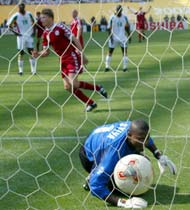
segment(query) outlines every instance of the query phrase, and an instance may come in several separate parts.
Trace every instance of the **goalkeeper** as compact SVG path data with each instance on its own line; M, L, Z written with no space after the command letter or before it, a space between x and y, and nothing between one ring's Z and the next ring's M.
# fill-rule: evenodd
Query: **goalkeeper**
M131 154L143 154L144 148L148 148L153 154L158 161L158 165L162 174L167 166L171 173L175 175L177 170L175 165L167 156L162 154L157 148L153 140L149 135L149 125L142 119L132 121L126 121L118 122L111 124L104 125L97 128L88 136L84 144L80 149L79 156L82 164L84 168L89 174L86 183L83 187L87 190L90 190L93 195L115 206L126 208L144 208L147 206L147 202L141 198L134 197L129 199L122 199L111 193L109 187L110 179L113 173L115 166L120 159L125 156ZM131 170L132 171L128 171L128 176L133 176L135 171Z

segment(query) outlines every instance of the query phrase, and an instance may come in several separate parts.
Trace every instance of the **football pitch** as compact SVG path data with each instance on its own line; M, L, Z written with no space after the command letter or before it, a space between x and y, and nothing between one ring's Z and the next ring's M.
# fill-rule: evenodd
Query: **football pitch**
M104 60L107 50L107 33L85 33L85 53L89 60L86 70L79 78L83 80L103 85L108 92L110 98L106 101L99 94L86 91L85 93L92 96L99 105L95 111L88 113L84 112L85 106L73 96L64 90L62 79L60 75L58 57L52 52L50 56L38 60L37 75L31 76L27 54L25 57L24 76L17 75L17 62L16 37L7 35L0 37L0 173L0 210L84 210L97 210L118 209L108 205L94 197L90 193L83 190L82 185L87 175L80 163L78 155L80 146L84 141L86 136L96 127L103 124L122 120L142 118L148 121L151 127L151 135L154 139L157 146L175 162L178 172L176 176L170 175L168 169L161 177L156 161L150 152L146 151L153 164L155 175L154 184L150 190L141 197L148 201L149 205L147 209L162 210L170 209L175 210L190 210L190 186L189 182L190 172L190 83L190 55L189 30L185 31L157 31L147 33L147 39L141 43L137 43L137 34L133 33L132 42L128 47L129 67L128 72L123 72L121 51L119 47L114 52L112 62L113 70L104 73Z

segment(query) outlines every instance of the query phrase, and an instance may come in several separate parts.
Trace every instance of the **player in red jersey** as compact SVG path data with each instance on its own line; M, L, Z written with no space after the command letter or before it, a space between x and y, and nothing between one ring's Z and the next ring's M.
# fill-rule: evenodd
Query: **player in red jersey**
M44 30L44 28L42 24L41 18L40 17L41 13L39 11L37 12L36 13L36 33L37 31L36 35L37 39L36 46L38 52L39 50L40 44L42 35Z
M77 10L73 10L72 15L73 19L70 26L72 33L75 37L79 40L82 47L83 49L84 45L83 38L82 34L83 32L82 26L82 23L79 17L78 16L78 12Z
M138 29L140 33L138 33L138 38L140 43L143 37L144 40L144 36L141 35L145 35L145 27L146 19L145 15L150 11L151 7L151 5L147 11L143 11L141 6L137 12L136 10L136 12L132 10L132 9L128 7L128 8L132 13L136 15L137 21L137 29Z
M62 75L64 82L64 88L68 91L72 93L79 99L86 104L86 112L92 111L98 105L91 99L84 94L80 89L86 89L99 92L103 97L107 98L107 93L103 87L98 85L91 84L83 81L78 81L78 76L83 70L83 64L87 64L88 61L82 51L82 47L80 43L76 37L72 34L70 29L66 25L62 23L56 24L54 22L54 12L50 9L43 9L41 15L42 23L45 28L43 35L43 50L39 52L33 50L33 57L37 58L38 56L43 57L48 56L50 52L49 48L51 45L58 56L59 54L61 65Z

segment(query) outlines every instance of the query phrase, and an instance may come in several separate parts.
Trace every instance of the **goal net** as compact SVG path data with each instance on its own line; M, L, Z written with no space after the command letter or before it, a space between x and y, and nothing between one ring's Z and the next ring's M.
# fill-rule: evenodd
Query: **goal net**
M148 209L160 210L171 209L190 210L190 186L188 182L190 171L190 120L189 116L190 108L190 54L189 33L190 1L185 0L181 1L174 0L160 1L156 0L148 1L60 1L42 1L25 1L27 10L34 15L43 8L52 8L55 14L55 22L64 21L68 26L72 19L72 10L77 9L83 22L84 52L90 61L79 79L96 84L103 84L108 93L108 100L103 99L95 92L85 91L85 94L97 101L98 107L91 112L84 112L85 104L68 92L64 90L64 86L60 71L59 57L51 47L49 57L37 59L37 74L33 75L30 71L29 54L25 51L24 60L24 72L22 76L18 75L17 58L19 54L16 48L16 37L6 28L6 20L14 13L18 11L18 1L1 1L0 12L1 27L0 36L0 166L0 210L67 210L82 209L91 210L116 209L102 200L98 199L83 189L83 184L87 175L79 160L79 149L91 131L101 125L119 121L131 120L142 118L150 124L151 134L156 144L164 154L168 155L176 165L178 170L177 175L172 176L167 169L162 176L158 168L156 159L146 150L146 154L153 163L154 171L154 182L150 190L141 197L148 201ZM105 72L105 59L108 52L108 44L109 38L106 28L107 22L118 4L122 5L124 14L128 17L132 31L131 36L132 40L128 47L127 55L128 59L128 71L122 72L122 53L120 47L116 47L113 53L110 70ZM135 12L141 7L146 11L151 6L150 12L146 14L146 22L145 33L139 30L136 20L136 15L129 11L128 6ZM139 34L143 35L140 43Z

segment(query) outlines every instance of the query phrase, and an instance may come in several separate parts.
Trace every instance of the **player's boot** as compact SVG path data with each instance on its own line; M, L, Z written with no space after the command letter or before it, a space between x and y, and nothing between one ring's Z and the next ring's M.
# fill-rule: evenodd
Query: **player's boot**
M86 110L86 112L90 112L91 111L97 107L97 104L95 102L92 104L87 105Z
M23 72L18 72L18 73L21 77L23 74Z
M100 85L100 90L98 91L104 98L108 98L108 96L106 95L108 95L106 91L103 87L103 86Z
M107 72L111 70L107 67L106 69L105 67L105 72Z
M128 71L128 67L127 66L129 65L125 64L123 66L123 72L124 72Z
M90 191L89 185L87 181L84 185L83 183L83 186L84 190L89 191Z
M129 71L128 70L128 68L123 68L123 72Z
M90 191L89 182L89 176L87 176L86 179L85 183L83 185L84 190L89 191Z

